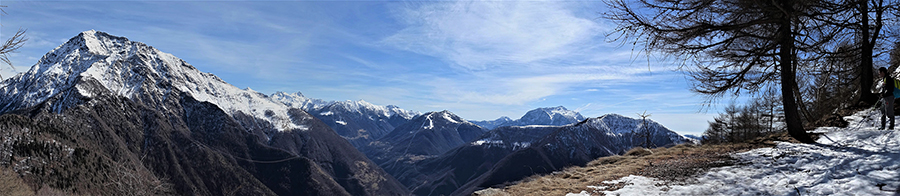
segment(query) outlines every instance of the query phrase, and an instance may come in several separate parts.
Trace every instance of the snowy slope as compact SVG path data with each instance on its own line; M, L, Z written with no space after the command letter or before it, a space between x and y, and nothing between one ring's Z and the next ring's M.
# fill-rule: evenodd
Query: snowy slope
M287 106L302 109L308 111L322 108L336 102L332 101L327 101L319 99L307 98L302 93L298 92L291 94L279 91L275 93L270 96L272 100L280 102Z
M355 101L327 101L320 99L315 99L306 97L301 93L299 92L291 94L283 92L276 92L270 96L272 100L282 103L290 107L298 108L307 111L316 111L321 110L327 107L337 105L349 111L364 113L370 113L377 116L388 117L394 115L398 115L403 118L410 119L421 114L420 112L405 110L393 105L383 106L373 104L363 100ZM321 115L327 115L327 111L323 111Z
M823 127L814 131L826 133L814 144L779 143L776 147L757 149L733 155L743 163L732 166L716 168L697 177L698 184L678 185L661 185L665 182L641 176L630 176L614 181L610 181L587 187L581 193L570 193L569 195L657 195L834 195L897 195L900 182L900 130L876 130L879 112L870 109L844 118L851 123L847 128ZM607 186L620 182L626 182L626 186L616 191L596 191L595 187Z
M34 66L28 71L0 83L0 103L8 103L0 107L0 113L36 105L66 89L76 87L77 81L96 80L111 92L131 99L143 101L147 103L161 103L175 89L186 93L198 100L213 103L232 115L241 113L270 122L279 131L308 129L305 125L293 123L288 115L288 107L279 102L273 101L265 95L248 88L241 89L225 82L212 74L201 72L181 59L140 42L131 41L126 38L113 36L105 33L92 30L83 32L48 53ZM83 96L90 97L89 91L81 91Z

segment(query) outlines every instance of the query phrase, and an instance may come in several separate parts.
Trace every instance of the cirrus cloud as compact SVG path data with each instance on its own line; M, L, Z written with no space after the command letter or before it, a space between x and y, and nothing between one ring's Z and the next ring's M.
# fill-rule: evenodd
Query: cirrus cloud
M590 48L592 44L585 43L601 42L603 35L601 25L592 19L576 16L575 12L567 7L567 2L501 1L454 1L407 6L396 13L398 19L405 23L408 27L382 40L384 44L408 51L437 57L467 71L480 70L511 65L516 66L548 60L555 61L574 55Z

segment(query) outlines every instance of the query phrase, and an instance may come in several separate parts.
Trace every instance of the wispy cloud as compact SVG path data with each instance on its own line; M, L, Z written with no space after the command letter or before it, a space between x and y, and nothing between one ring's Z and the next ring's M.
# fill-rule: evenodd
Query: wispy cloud
M527 105L551 96L557 96L573 91L580 91L601 86L638 81L648 69L628 65L635 55L609 51L615 46L604 41L607 28L596 19L596 13L586 14L580 11L581 2L552 1L454 1L446 2L411 3L394 11L395 15L406 27L380 41L383 45L438 58L456 69L460 73L453 77L445 76L425 82L435 90L431 94L448 103L471 104Z
M382 41L386 44L405 50L438 57L455 65L468 70L482 70L501 66L516 66L546 60L554 60L567 57L592 46L590 44L602 39L603 32L597 22L589 18L577 16L565 6L565 2L505 1L454 1L412 5L399 11L397 15L408 27Z

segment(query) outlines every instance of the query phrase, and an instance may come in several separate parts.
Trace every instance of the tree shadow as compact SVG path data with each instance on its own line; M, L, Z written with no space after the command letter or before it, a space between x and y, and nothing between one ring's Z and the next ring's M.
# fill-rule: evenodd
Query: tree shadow
M883 155L889 159L884 162L891 163L895 163L900 161L900 154L883 151L882 152L863 149L857 147L847 146L846 144L842 144L833 140L825 135L821 135L825 138L838 145L826 144L822 144L818 143L813 145L821 147L831 149L835 151L846 152L850 152L868 157L878 154ZM876 182L875 186L886 195L900 196L900 175L899 175L891 179L871 179Z

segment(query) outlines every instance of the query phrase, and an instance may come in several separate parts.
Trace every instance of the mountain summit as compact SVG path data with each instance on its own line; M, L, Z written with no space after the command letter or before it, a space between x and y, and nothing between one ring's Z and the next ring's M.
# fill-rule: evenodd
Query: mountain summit
M104 91L138 101L159 105L176 89L189 95L199 101L205 101L217 105L228 113L234 115L239 113L264 120L274 125L274 129L281 131L296 129L301 130L307 129L304 125L293 123L288 116L288 108L284 104L268 100L267 96L250 89L241 89L227 83L213 74L201 72L181 59L140 42L131 41L126 38L92 30L83 32L43 56L39 62L28 71L18 76L0 83L0 95L4 95L1 101L6 104L1 107L0 112L4 112L36 105L67 89L77 88L80 96L90 97L99 91ZM73 106L57 102L65 100L53 100L60 110ZM85 84L94 82L100 85L94 86Z

